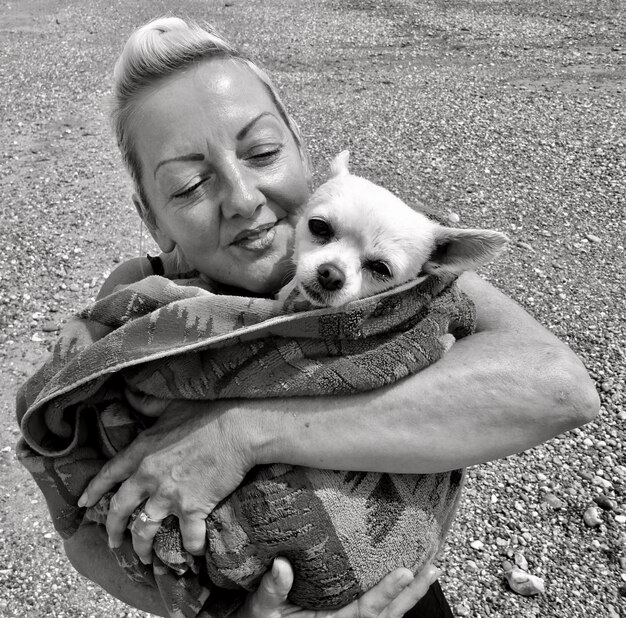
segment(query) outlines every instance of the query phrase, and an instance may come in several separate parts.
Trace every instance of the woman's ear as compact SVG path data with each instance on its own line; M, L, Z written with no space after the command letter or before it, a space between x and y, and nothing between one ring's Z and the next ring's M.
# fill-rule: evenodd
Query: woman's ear
M460 229L437 226L435 233L435 240L436 246L429 259L423 267L423 271L432 274L444 272L459 273L469 270L474 270L494 259L508 241L508 237L498 231L474 229Z
M149 210L147 206L143 204L139 196L135 193L132 197L133 203L140 217L148 229L152 237L163 253L169 253L173 251L176 245L174 241L165 233L159 228L153 216L149 216Z

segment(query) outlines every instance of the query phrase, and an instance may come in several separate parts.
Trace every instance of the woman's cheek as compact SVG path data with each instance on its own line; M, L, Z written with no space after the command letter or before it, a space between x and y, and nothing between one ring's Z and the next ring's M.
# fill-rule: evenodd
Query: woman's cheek
M194 263L197 268L198 263L211 256L218 248L218 231L216 225L212 225L211 221L202 220L202 218L194 218L185 222L179 231L177 244L189 261Z

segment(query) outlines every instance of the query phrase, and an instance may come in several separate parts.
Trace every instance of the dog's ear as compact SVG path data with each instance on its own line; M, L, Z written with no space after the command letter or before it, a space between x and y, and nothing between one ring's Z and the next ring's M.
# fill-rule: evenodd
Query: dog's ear
M348 150L344 150L334 157L330 165L330 177L337 177L347 175L350 173L348 168L349 158L349 154L350 154Z
M443 272L459 273L469 270L474 270L492 260L502 249L508 241L508 237L498 231L473 229L459 229L437 226L435 233L436 246L429 259L423 267L423 271L430 274L435 274Z

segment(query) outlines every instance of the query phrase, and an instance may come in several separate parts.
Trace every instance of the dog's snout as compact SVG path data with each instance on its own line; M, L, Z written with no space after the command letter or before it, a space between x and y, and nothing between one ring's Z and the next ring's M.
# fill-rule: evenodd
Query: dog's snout
M335 291L340 289L343 287L345 280L345 276L342 271L332 264L328 263L324 263L317 268L318 275L317 278L319 283L322 288L328 291Z

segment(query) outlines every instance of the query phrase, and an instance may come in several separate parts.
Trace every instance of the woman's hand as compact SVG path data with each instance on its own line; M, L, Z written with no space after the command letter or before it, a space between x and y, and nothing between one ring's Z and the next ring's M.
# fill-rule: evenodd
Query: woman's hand
M235 618L283 618L287 616L294 618L399 618L412 608L426 593L431 584L438 578L440 571L431 565L427 565L414 577L408 569L401 568L394 570L369 591L342 609L317 611L300 609L286 599L293 582L293 572L288 561L283 558L276 558L272 569L264 575L257 591L249 596L244 606L235 614Z
M153 426L140 434L131 445L111 459L91 481L79 502L79 506L92 506L108 491L122 483L111 500L106 526L111 547L120 546L130 515L147 499L142 511L149 517L143 520L138 518L131 527L134 549L143 563L151 563L153 540L162 520L170 514L178 516L184 546L190 553L198 555L203 553L206 541L205 520L216 505L239 486L244 476L255 465L246 446L245 433L238 432L231 421L225 405L212 403L210 412L206 402L173 401L166 405L153 399L144 402L129 393L129 403L138 409L160 415Z

